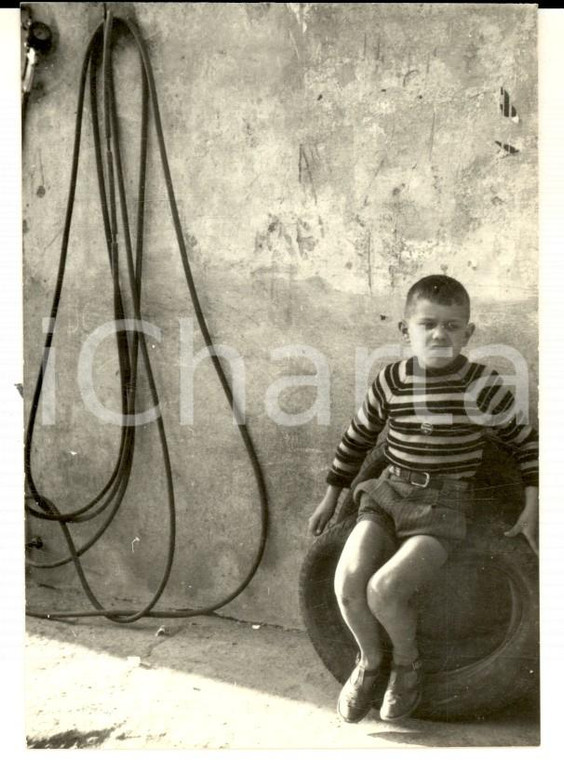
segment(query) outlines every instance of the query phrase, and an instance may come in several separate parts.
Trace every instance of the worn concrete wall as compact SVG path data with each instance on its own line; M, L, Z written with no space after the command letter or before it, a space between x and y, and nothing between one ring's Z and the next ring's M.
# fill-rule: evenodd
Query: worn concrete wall
M504 344L520 351L529 365L532 409L536 409L537 175L536 8L527 5L413 4L147 4L113 4L114 12L135 17L150 50L180 213L196 280L214 339L237 350L245 365L246 419L257 446L270 495L270 528L265 559L250 587L223 611L234 617L300 627L297 584L300 563L308 544L305 522L323 493L325 468L367 382L355 372L355 353L397 343L396 326L407 287L421 275L443 271L462 280L474 298L475 345ZM234 588L245 573L258 539L258 496L250 465L209 360L199 365L195 375L194 424L181 424L180 399L187 403L185 378L181 380L180 320L193 318L174 235L162 177L151 133L143 316L163 331L150 349L172 453L178 514L178 545L173 574L162 605L195 606L212 602ZM56 342L57 424L37 428L34 468L40 488L66 510L85 503L105 482L115 462L119 429L101 422L84 406L77 388L77 358L91 332L111 317L111 286L98 202L91 129L86 127L67 275ZM23 161L26 415L40 355L43 317L48 315L56 273L68 185L79 65L87 40L103 14L100 2L33 5L34 17L50 24L58 36L56 49L42 65L28 111ZM133 476L122 510L105 536L85 557L84 566L102 600L148 598L157 586L164 561L167 517L161 454L154 424L139 428ZM288 375L310 375L328 369L329 396L319 415L294 426L277 422L267 404L268 389ZM120 44L117 53L120 123L126 149L128 187L134 200L140 93L137 62L133 49ZM114 344L106 339L95 357L95 383L100 399L112 409L120 408ZM280 409L290 415L305 413L322 397L319 387L303 384L280 392ZM37 560L50 560L64 550L57 531L32 519L27 529L47 541ZM45 583L76 584L74 571L64 568L40 574ZM314 348L320 367L312 363L309 349L281 359L272 351L288 345ZM508 117L500 109L501 87L510 97ZM73 530L80 542L94 530L91 524ZM491 362L510 370L497 349ZM142 382L141 408L151 405ZM194 352L203 345L196 330ZM371 374L387 359L379 357Z

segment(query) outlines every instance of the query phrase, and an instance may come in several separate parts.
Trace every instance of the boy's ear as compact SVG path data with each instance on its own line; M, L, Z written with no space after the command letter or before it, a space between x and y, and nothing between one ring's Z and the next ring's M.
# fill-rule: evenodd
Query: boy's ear
M475 324L471 322L467 324L465 332L466 332L466 343L468 342L474 333L475 329Z
M407 323L403 320L401 320L398 324L398 328L404 340L409 341L409 336Z

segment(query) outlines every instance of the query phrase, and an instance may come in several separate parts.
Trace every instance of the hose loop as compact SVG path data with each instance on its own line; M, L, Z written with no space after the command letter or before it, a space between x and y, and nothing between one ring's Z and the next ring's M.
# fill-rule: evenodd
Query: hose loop
M111 9L105 9L104 20L96 29L89 40L81 69L70 180L57 277L51 309L50 327L44 342L43 357L34 390L25 438L24 465L27 495L25 511L34 518L58 522L68 548L69 556L47 563L27 562L35 568L55 568L73 562L83 589L95 610L46 613L27 609L28 616L52 620L101 616L120 624L131 623L143 617L180 618L210 614L232 601L247 587L257 571L265 551L268 523L268 507L265 481L253 441L237 407L230 384L214 346L199 299L188 258L169 166L153 73L146 46L136 27L129 21L114 16ZM102 220L112 281L114 318L118 323L126 317L119 273L120 246L117 241L122 238L127 268L130 301L135 321L142 321L143 245L149 106L153 115L158 147L174 228L187 285L200 330L207 346L219 380L233 413L256 480L260 509L260 537L247 574L233 591L215 603L201 608L155 609L169 579L175 554L176 520L173 476L164 422L160 413L156 420L165 469L169 529L165 562L158 587L152 597L140 610L105 609L94 593L82 567L81 558L102 536L111 525L123 501L131 473L135 440L135 426L126 423L135 414L138 365L141 359L146 374L153 405L160 409L159 396L144 335L141 331L115 330L121 389L121 409L124 420L114 469L100 492L87 503L65 513L38 490L32 471L32 448L38 409L56 326L65 273L78 174L86 82L89 76L90 106ZM139 56L141 83L141 129L139 155L138 197L135 224L135 260L128 212L114 83L112 50L117 34L128 37L135 44ZM92 537L79 548L75 544L68 526L91 520L105 513L104 519ZM103 137L98 104L98 80L100 67L102 71ZM119 234L117 200L121 211L121 238Z

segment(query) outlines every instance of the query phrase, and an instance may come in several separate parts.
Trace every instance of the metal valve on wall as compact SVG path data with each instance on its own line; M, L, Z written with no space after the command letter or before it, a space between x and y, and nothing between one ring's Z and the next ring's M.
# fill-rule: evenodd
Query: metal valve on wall
M53 36L50 27L44 23L32 20L30 9L22 5L22 18L21 25L25 35L23 42L25 50L25 57L22 76L22 131L23 129L27 104L33 85L35 70L42 57L47 55L51 51L53 44Z

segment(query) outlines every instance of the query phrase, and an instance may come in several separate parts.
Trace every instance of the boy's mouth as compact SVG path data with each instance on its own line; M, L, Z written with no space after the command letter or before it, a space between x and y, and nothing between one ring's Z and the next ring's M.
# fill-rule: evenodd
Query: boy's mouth
M434 360L445 361L449 361L454 359L455 355L451 347L439 346L430 346L427 351L427 356Z

